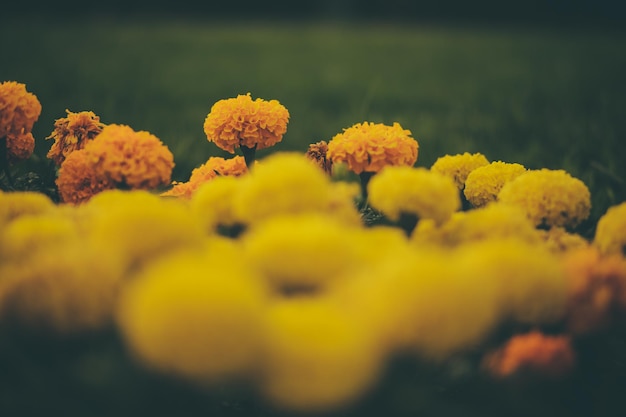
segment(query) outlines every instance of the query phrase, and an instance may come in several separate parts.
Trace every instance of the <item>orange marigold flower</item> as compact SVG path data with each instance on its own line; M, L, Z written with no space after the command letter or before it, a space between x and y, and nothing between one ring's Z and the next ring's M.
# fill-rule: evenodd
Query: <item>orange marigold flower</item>
M227 159L219 157L211 157L202 165L192 171L190 178L188 182L173 182L173 188L161 194L164 196L190 198L201 185L219 176L239 176L247 172L247 168L243 156L237 156L233 158Z
M30 133L35 122L39 118L42 108L40 103L34 94L27 92L26 85L12 81L0 82L0 138L6 137L8 133L19 134Z
M71 153L60 167L57 183L61 197L64 202L78 203L85 201L95 194L106 189L116 188L143 189L152 189L170 182L172 169L174 165L172 152L155 136L145 131L135 131L128 126L111 124L105 127L99 135L93 140L88 142L83 149ZM72 161L67 167L68 160Z
M27 133L13 133L11 132L6 135L7 157L8 163L13 163L22 160L28 159L32 154L34 150L35 142L33 135L29 132Z
M576 334L582 334L601 329L609 325L616 315L626 311L626 259L619 254L604 256L595 247L587 247L582 249L568 252L563 259L565 274L568 280L567 324L570 331Z
M276 100L267 101L259 98L253 101L249 93L245 95L239 95L235 98L220 100L213 105L204 122L204 130L209 141L213 142L220 148L234 154L235 148L244 147L252 149L262 149L272 146L281 141L286 130L289 119L289 111Z
M566 374L575 364L575 354L568 336L549 336L535 330L529 333L513 336L503 347L487 355L484 363L488 371L493 375L499 377L507 377L523 371L544 374L542 375L556 377Z
M87 141L91 140L101 132L105 125L100 122L100 118L91 111L84 111L77 113L72 112L66 109L67 117L58 119L55 122L53 132L45 139L54 139L54 143L48 152L47 157L53 160L59 167L70 152L84 148Z
M333 137L328 146L327 157L334 163L343 162L347 163L349 169L358 174L365 172L379 172L384 166L404 165L411 166L416 162L418 154L418 142L411 137L411 131L402 128L397 122L390 126L368 122L356 124Z

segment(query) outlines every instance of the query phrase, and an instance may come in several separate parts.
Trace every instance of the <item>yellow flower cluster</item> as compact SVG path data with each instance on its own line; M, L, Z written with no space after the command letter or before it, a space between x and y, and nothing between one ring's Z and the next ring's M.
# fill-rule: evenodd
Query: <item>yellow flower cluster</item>
M28 92L24 84L12 81L0 82L0 140L5 139L6 143L1 144L6 147L6 157L9 163L11 163L29 158L33 152L35 144L34 138L31 132L34 124L40 116L42 108L40 102L34 94Z
M500 161L496 161L486 165L480 166L469 173L466 178L463 191L466 198L474 207L481 207L491 202L496 201L501 188L508 182L527 171L523 165L515 163L507 163Z
M365 172L378 172L384 167L390 165L402 165L413 166L418 156L418 142L411 137L411 131L402 128L397 122L390 126L379 123L364 122L356 124L333 137L328 146L327 157L334 163L346 163L349 169L358 174Z
M49 151L47 157L53 160L57 166L60 166L69 154L74 151L84 148L87 142L91 140L101 132L105 125L101 122L99 117L90 111L85 111L76 113L66 110L67 117L58 119L55 122L53 132L45 139L54 139L54 142Z
M86 201L94 195L104 190L117 188L140 189L150 189L169 184L174 163L172 154L166 146L155 136L145 131L135 131L128 126L111 124L105 127L95 139L88 142L83 149L75 151L69 154L61 166L56 183L63 201L69 203L80 203Z
M593 243L603 254L613 254L626 253L626 202L609 208L605 214L599 219Z
M286 131L289 118L289 111L276 100L268 101L258 98L253 101L249 93L245 95L239 95L235 98L220 100L213 105L204 122L204 131L209 141L215 143L219 148L232 153L239 147L245 147L258 150L272 146L281 141Z
M437 172L453 179L459 190L463 190L465 186L466 180L471 172L476 169L483 166L489 165L489 162L483 154L479 153L470 154L466 152L462 154L445 155L438 158L431 167L431 171Z

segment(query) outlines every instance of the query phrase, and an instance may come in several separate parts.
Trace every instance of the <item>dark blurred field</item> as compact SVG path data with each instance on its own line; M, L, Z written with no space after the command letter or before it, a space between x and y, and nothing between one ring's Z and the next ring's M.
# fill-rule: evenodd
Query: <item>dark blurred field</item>
M139 20L55 16L51 18L0 17L0 80L22 81L41 101L44 110L34 129L39 157L44 156L51 144L43 139L51 133L54 121L69 111L93 110L106 123L121 123L158 135L173 151L176 163L174 179L186 181L192 169L213 155L225 155L204 137L203 121L215 101L250 92L254 98L277 99L290 110L291 120L282 143L272 150L306 150L308 143L327 140L358 121L397 122L411 131L421 145L417 165L429 167L440 155L479 151L493 161L519 162L531 168L565 169L588 184L593 197L593 215L582 231L591 235L596 220L611 205L626 201L626 33L613 29L539 26L415 25L386 23L221 21L153 18ZM41 415L96 416L268 415L269 411L214 394L151 377L121 362L121 349L110 337L80 340L78 344L64 341L15 341L5 334L0 337L0 354L12 354L10 364L0 360L0 416ZM590 411L619 416L619 387L625 380L609 372L624 366L603 359L624 348L623 341L591 348L606 373L599 375L585 369L569 387L533 387L518 391L462 380L451 387L449 378L432 369L421 369L425 379L415 379L405 367L387 388L378 391L380 401L365 405L352 415L432 415L590 415ZM493 404L483 400L493 390ZM599 409L589 403L603 404Z

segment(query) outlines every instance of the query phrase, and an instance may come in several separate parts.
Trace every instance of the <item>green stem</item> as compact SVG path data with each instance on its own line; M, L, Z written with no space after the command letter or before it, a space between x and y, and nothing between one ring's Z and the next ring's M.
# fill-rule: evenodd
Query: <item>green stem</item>
M370 172L364 171L359 174L360 180L361 189L361 193L363 205L367 204L368 197L368 193L367 189L369 181L373 177L374 173L375 172Z
M251 169L255 161L256 145L254 147L250 148L242 145L240 148L242 152L244 159L245 163L249 171Z
M9 168L8 155L7 145L7 141L6 137L2 137L4 138L0 138L0 172L3 172L7 179L8 186L8 190L14 189L14 184L12 176Z

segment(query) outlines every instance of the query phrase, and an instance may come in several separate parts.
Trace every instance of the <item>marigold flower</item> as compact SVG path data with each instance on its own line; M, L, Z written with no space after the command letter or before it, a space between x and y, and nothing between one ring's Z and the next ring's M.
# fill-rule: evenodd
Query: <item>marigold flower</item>
M184 183L176 182L173 183L174 187L160 195L167 196L180 197L189 199L201 185L218 177L223 176L238 176L242 175L248 171L244 158L241 156L235 156L234 158L226 159L219 157L211 157L203 164L199 167L194 169L191 174L189 181Z
M468 176L472 171L480 167L488 165L490 163L483 154L479 153L470 154L466 152L462 154L445 155L438 158L431 167L431 171L437 172L453 179L458 189L463 190Z
M267 300L266 290L254 272L239 260L235 249L227 250L228 246L222 246L206 255L187 252L176 253L154 262L138 274L133 279L123 290L118 309L118 322L128 348L140 362L157 370L196 380L221 381L225 379L247 377L256 369L262 340L263 316Z
M54 139L54 142L49 151L47 157L53 160L57 166L61 165L65 159L71 152L84 148L85 144L99 134L105 126L100 120L99 116L90 111L84 111L76 113L66 109L67 117L57 119L54 124L54 131L45 139Z
M199 186L192 196L190 202L190 208L193 215L194 215L204 231L210 234L217 232L219 226L229 227L245 223L242 219L238 218L233 207L235 195L239 192L240 182L237 177L229 176L220 176Z
M563 259L563 264L568 282L568 305L566 321L570 331L575 334L582 334L602 330L614 322L617 316L621 318L626 310L626 260L621 254L603 255L594 247L588 247L566 253Z
M266 317L260 385L259 390L275 407L291 412L325 412L349 405L365 394L374 384L381 373L383 362L377 345L369 329L364 323L322 298L298 298L279 301L270 307Z
M486 358L484 364L488 372L497 377L506 377L523 372L530 372L552 377L560 377L572 369L575 363L575 355L569 336L550 336L537 331L524 334L516 335L509 339L503 347L489 354Z
M560 227L553 227L548 230L537 230L538 234L549 250L556 254L563 253L573 250L581 249L590 246L590 242L579 234L571 233Z
M536 226L548 226L574 227L589 216L591 204L589 189L582 181L572 176L563 170L553 170L545 169L528 171L504 185L498 196L499 201L521 207L526 211L527 215Z
M480 166L473 170L467 175L463 191L466 198L474 207L481 207L496 200L499 193L504 184L512 180L526 171L526 169L523 165L515 163L508 163L499 161L495 161L487 165Z
M307 158L315 162L323 171L329 175L333 174L332 173L332 162L327 156L328 149L328 145L326 141L321 141L314 144L310 144L306 153Z
M10 164L27 159L32 155L35 145L35 140L32 133L13 133L11 132L6 134L7 159Z
M258 150L272 146L281 141L286 130L289 119L289 111L276 100L268 101L258 98L253 101L249 93L245 95L239 95L235 98L220 100L213 105L204 122L204 131L209 141L214 142L219 148L234 154L235 148L244 147Z
M390 165L404 165L411 166L416 162L418 155L418 142L411 137L411 131L402 128L397 122L390 126L368 122L356 124L333 137L328 145L327 158L334 163L346 162L350 170L358 174L365 172L378 172L384 167Z
M70 165L62 164L57 179L57 184L62 201L72 203L79 203L87 200L96 193L112 188L151 189L170 183L171 173L174 165L172 153L160 140L150 133L143 131L136 132L128 126L111 124L105 127L95 139L88 142L83 149L75 151L68 155L65 162L73 158Z
M626 202L610 207L604 215L599 219L593 241L593 245L597 247L601 253L606 254L626 253Z
M10 222L22 216L40 214L50 212L55 209L55 205L49 197L41 193L26 191L20 192L0 192L0 227L3 227Z
M416 168L405 166L391 166L385 168L371 179L368 186L369 202L375 209L379 210L392 220L397 221L403 213L416 215L420 219L432 219L439 224L447 220L452 214L460 208L460 200L458 191L453 182L447 177L423 168Z
M42 109L40 102L34 94L27 92L25 84L19 83L12 81L0 82L0 139L6 137L8 134L19 135L27 134L31 132L34 124L39 117Z

